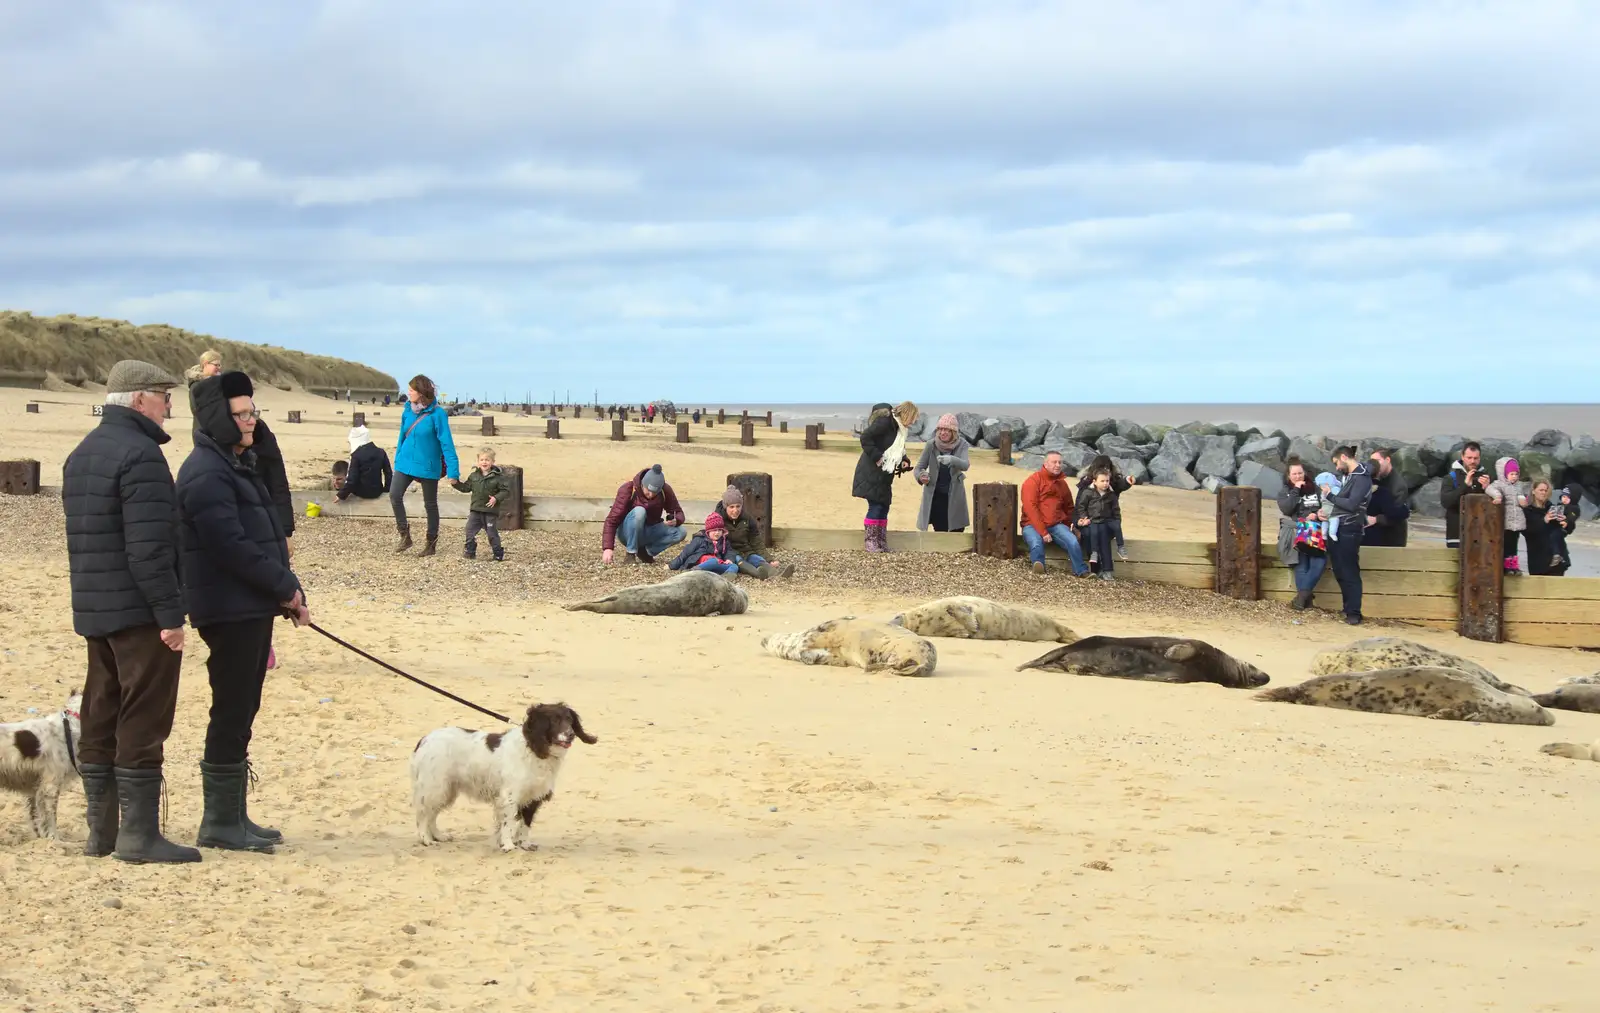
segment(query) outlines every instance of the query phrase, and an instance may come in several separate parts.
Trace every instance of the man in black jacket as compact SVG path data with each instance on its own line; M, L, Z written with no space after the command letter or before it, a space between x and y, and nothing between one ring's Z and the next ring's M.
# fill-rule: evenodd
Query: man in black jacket
M1371 520L1365 530L1363 544L1368 546L1405 547L1408 539L1408 520L1411 511L1407 501L1408 491L1403 475L1393 468L1393 448L1376 448L1369 456L1369 468L1373 473L1373 493L1368 507Z
M194 450L180 469L177 484L185 594L191 621L211 651L207 664L212 698L202 769L205 808L198 839L199 846L269 852L282 834L250 821L245 805L249 743L264 684L274 619L287 611L299 626L311 622L300 583L290 569L286 533L250 450L259 413L254 408L252 383L244 373L228 372L196 382L189 393L195 412Z
M1467 442L1463 448L1461 456L1452 466L1443 479L1440 496L1442 506L1445 511L1446 529L1446 546L1453 549L1459 547L1461 500L1466 495L1484 495L1495 477L1491 470L1483 468L1480 445L1476 442Z
M1328 509L1330 522L1336 522L1337 530L1327 549L1330 564L1341 590L1344 622L1358 626L1363 620L1361 609L1364 589L1360 567L1359 554L1365 531L1373 488L1373 466L1370 462L1359 462L1354 446L1341 446L1332 455L1335 469L1344 476L1340 489L1336 492L1325 486L1321 490Z
M123 861L164 863L200 861L199 851L169 842L160 833L158 816L165 742L173 727L184 641L184 611L179 574L177 518L173 479L160 446L171 439L162 426L170 408L170 392L180 382L155 365L124 359L111 368L101 423L86 436L65 462L63 483L74 628L88 643L88 668L83 694L78 762L87 802L88 837L84 853L98 858L112 853Z

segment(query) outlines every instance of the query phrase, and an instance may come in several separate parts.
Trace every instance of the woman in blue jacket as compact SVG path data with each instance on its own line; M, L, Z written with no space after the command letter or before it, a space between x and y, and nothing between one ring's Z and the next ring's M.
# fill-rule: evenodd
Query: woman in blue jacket
M461 473L445 410L437 402L435 385L428 377L419 374L410 381L401 420L399 440L394 458L390 497L400 538L396 551L401 553L413 545L403 498L406 489L414 482L421 484L427 521L426 542L421 556L434 556L439 530L438 485L441 478L455 478Z

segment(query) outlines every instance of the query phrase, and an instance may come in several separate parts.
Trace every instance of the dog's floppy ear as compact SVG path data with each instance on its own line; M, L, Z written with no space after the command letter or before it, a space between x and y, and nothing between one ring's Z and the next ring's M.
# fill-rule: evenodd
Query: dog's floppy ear
M554 729L547 710L537 704L529 707L523 727L523 734L529 748L539 759L546 759L550 757L551 746L554 739Z
M580 740L587 744L597 744L598 738L585 732L582 726L580 718L576 711L569 707L565 708L570 717L572 727L575 734Z

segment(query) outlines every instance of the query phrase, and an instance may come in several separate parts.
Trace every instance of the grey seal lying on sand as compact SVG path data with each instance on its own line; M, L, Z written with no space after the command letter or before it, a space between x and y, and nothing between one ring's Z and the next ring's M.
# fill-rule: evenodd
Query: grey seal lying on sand
M702 617L745 613L748 607L748 595L745 590L717 574L697 570L675 575L659 583L626 587L599 599L566 605L564 610L614 614Z
M1173 683L1211 682L1230 688L1253 688L1265 685L1271 680L1268 675L1248 663L1239 660L1202 641L1183 638L1161 637L1135 637L1127 638L1092 636L1053 650L1021 666L1016 670L1041 669L1077 674Z
M1079 639L1074 632L1044 612L1027 607L1004 604L976 596L954 596L931 601L894 617L890 623L925 637L941 637L986 640L1049 641L1070 644Z
M1487 669L1476 663L1423 644L1397 637L1373 637L1355 641L1341 648L1333 648L1320 652L1313 660L1311 674L1318 675L1433 667L1454 669L1479 678L1493 689L1524 696L1532 696L1527 690L1504 682Z
M1510 724L1553 725L1555 717L1528 696L1496 690L1477 677L1452 668L1416 667L1318 676L1300 684L1264 690L1254 697L1259 700L1447 720L1460 720Z
M886 671L905 676L930 676L937 664L937 652L931 643L903 628L885 623L848 617L826 621L801 632L770 635L762 640L762 649L778 657L807 664L844 667L855 666L869 672Z

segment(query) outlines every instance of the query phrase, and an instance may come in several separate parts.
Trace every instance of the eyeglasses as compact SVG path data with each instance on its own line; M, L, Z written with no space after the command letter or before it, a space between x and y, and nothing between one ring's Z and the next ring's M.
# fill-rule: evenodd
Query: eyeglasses
M261 417L261 411L253 409L251 410L231 413L233 417L240 422L255 421Z
M170 404L171 400L171 391L146 390L139 393L163 398L166 403Z

